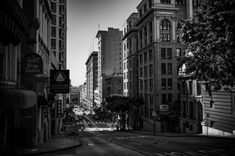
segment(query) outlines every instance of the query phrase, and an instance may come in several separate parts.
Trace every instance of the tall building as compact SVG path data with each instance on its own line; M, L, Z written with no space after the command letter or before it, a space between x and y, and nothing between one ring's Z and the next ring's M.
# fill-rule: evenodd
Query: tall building
M139 79L138 77L139 85L139 93L144 99L145 103L142 107L142 116L144 129L153 129L153 118L157 118L156 123L156 129L159 131L175 131L179 130L179 126L175 109L177 107L178 95L179 94L177 86L177 68L176 53L177 49L182 47L179 35L179 30L177 27L177 22L178 20L186 17L186 5L185 1L173 0L142 0L137 7L138 13L138 20L135 25L138 29L138 63ZM157 116L152 115L156 112Z
M67 69L67 18L67 0L51 0L51 12L52 16L51 25L51 39L50 37L51 45L51 70L63 70ZM53 128L52 131L55 135L59 134L62 124L62 118L57 118L56 114L52 121ZM64 109L66 105L66 99L69 98L67 94L57 94L55 95L56 103L58 100L62 100L62 109ZM53 111L57 112L57 106Z
M123 94L124 96L133 97L137 95L138 91L138 66L137 47L138 35L137 31L138 31L137 27L135 25L138 19L138 14L136 13L132 13L126 21L126 25L124 29L123 42Z
M0 15L1 27L0 60L0 74L1 82L0 103L1 124L3 131L0 132L6 142L1 142L4 148L0 148L0 152L4 155L13 155L18 154L21 152L16 150L22 148L33 148L46 141L50 138L51 120L50 110L48 97L49 79L51 59L50 58L50 29L51 17L50 2L49 0L39 1L17 0L11 0L9 1L0 1ZM19 146L14 143L19 141L22 144ZM4 122L11 123L11 125L9 125ZM17 137L12 137L16 134Z
M101 31L99 30L96 36L98 40L98 96L99 94L98 101L98 105L100 106L103 101L104 101L106 93L105 92L105 77L107 76L114 75L112 74L116 75L118 74L122 76L122 69L123 71L122 64L122 37L123 33L119 29L109 28L108 27L108 31Z
M10 155L15 156L21 152L17 149L21 149L25 142L25 137L22 136L25 134L25 129L22 123L19 119L19 113L23 110L30 110L31 107L37 106L37 96L35 92L31 90L21 89L21 66L20 66L22 54L22 45L30 40L29 35L29 29L28 25L30 22L26 17L23 12L23 8L22 1L18 0L4 1L0 0L0 5L0 68L0 131L0 137L1 135L0 144L0 151L1 155ZM22 119L26 116L21 116ZM29 102L28 99L32 99ZM12 137L14 136L20 136L18 137ZM30 124L33 125L33 123Z
M180 101L177 79L178 77L176 55L177 57L177 52L181 51L185 48L181 43L178 20L194 16L193 15L193 6L199 4L199 1L195 0L142 0L137 7L138 14L133 13L127 20L126 29L127 30L124 34L123 42L124 50L124 96L132 96L136 94L144 98L144 104L141 108L141 116L144 129L152 130L155 124L156 125L155 129L162 132L171 131L179 131L180 127L179 120L179 111ZM138 84L137 92L134 90L135 84ZM137 69L131 65L137 65ZM137 70L138 74L134 75ZM134 63L134 60L139 62Z
M87 91L87 95L86 97L89 102L92 107L96 107L94 96L95 96L95 91L98 87L97 78L98 80L98 52L94 51L93 51L90 55L86 62L86 79Z
M52 59L53 61L52 68L61 69L65 69L67 68L66 64L67 56L67 47L66 43L67 37L67 1L65 0L51 0L51 10L52 14L51 29L51 41Z

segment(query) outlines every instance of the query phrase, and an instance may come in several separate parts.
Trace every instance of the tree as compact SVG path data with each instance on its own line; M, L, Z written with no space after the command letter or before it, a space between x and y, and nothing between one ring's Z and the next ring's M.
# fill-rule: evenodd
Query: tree
M126 118L126 114L129 112L130 108L130 104L129 99L128 97L120 96L115 96L117 95L109 97L106 98L107 106L106 105L107 110L109 110L114 113L120 114L121 119L119 120L121 121L120 125L121 130L125 130Z
M186 74L194 74L197 79L209 82L212 84L222 85L233 84L235 77L235 39L234 35L235 27L235 0L216 0L214 1L209 1L205 4L200 7L195 13L195 17L192 19L181 20L181 31L183 43L186 45L186 55L178 58L180 68L184 63L186 67Z

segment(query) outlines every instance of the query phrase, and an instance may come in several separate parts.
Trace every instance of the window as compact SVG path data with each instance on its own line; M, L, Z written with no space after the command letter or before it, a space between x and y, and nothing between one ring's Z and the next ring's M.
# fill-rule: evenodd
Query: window
M165 78L161 79L162 83L161 81L162 90L166 90L166 79Z
M143 80L140 80L140 91L143 91Z
M166 104L167 103L166 94L162 94L162 104Z
M170 42L171 40L171 34L167 33L161 33L160 35L161 41L163 41Z
M200 4L200 0L193 0L193 5L195 6L199 6Z
M172 63L167 63L167 74L172 74Z
M51 11L54 13L56 13L56 3L55 2L51 2Z
M149 25L149 41L151 44L153 40L152 33L152 22L150 22Z
M201 84L197 83L197 95L201 95Z
M152 61L153 59L153 55L152 50L153 49L149 50L149 61Z
M56 15L52 14L51 24L54 25L56 25Z
M51 39L51 48L56 50L56 40L55 39Z
M149 6L150 9L152 5L152 0L149 0L149 4L148 2Z
M60 5L59 7L59 11L60 15L63 14L64 14L64 5Z
M144 68L144 76L145 78L148 77L148 69L146 65Z
M151 65L153 64L149 65L149 77L152 77L153 75L153 65Z
M51 37L56 37L56 27L52 26L51 29Z
M147 25L144 29L144 43L146 47L147 44Z
M193 85L192 81L189 81L189 95L192 95L193 93L193 86L191 85Z
M162 74L166 74L166 64L165 63L161 63L161 72Z
M168 94L168 101L171 105L173 100L173 95L172 94Z
M149 82L149 91L153 91L153 79L150 79Z
M142 54L140 54L140 57L139 60L141 66L143 63L143 59Z
M171 4L171 0L161 0L160 2L164 4Z
M162 29L160 30L170 30L170 21L166 19L163 19L161 22L160 28Z
M167 59L172 59L172 48L167 48Z
M144 13L148 12L147 11L147 4L145 4L144 7Z
M176 4L183 5L187 4L186 3L186 0L176 0Z
M148 63L147 62L147 52L145 52L144 55L144 64Z
M148 80L144 80L144 85L145 87L144 86L145 91L148 91Z
M140 77L143 77L143 67L141 67L140 70L140 75L139 73Z
M168 78L168 83L167 81L168 87L168 89L172 89L172 79L170 78Z
M161 59L166 59L166 48L161 48Z

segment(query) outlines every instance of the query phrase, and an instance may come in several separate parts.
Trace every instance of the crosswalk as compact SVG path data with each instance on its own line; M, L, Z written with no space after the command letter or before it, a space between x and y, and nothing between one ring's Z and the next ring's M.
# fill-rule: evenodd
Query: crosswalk
M66 132L69 133L76 133L84 131L111 131L115 130L112 122L96 121L86 116L83 116L83 119L75 122L73 123L68 124L70 125L66 125Z

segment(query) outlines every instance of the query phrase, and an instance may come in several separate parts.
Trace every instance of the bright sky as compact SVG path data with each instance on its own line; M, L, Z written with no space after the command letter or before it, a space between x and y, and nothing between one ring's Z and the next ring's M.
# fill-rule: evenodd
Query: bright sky
M122 29L125 22L132 12L137 12L136 7L142 0L67 0L67 46L67 67L70 71L70 76L71 82L73 86L77 86L82 84L85 82L86 68L85 63L89 56L92 51L97 49L97 44L96 34L99 29L98 25L100 25L100 30L107 30L108 27L112 27Z

